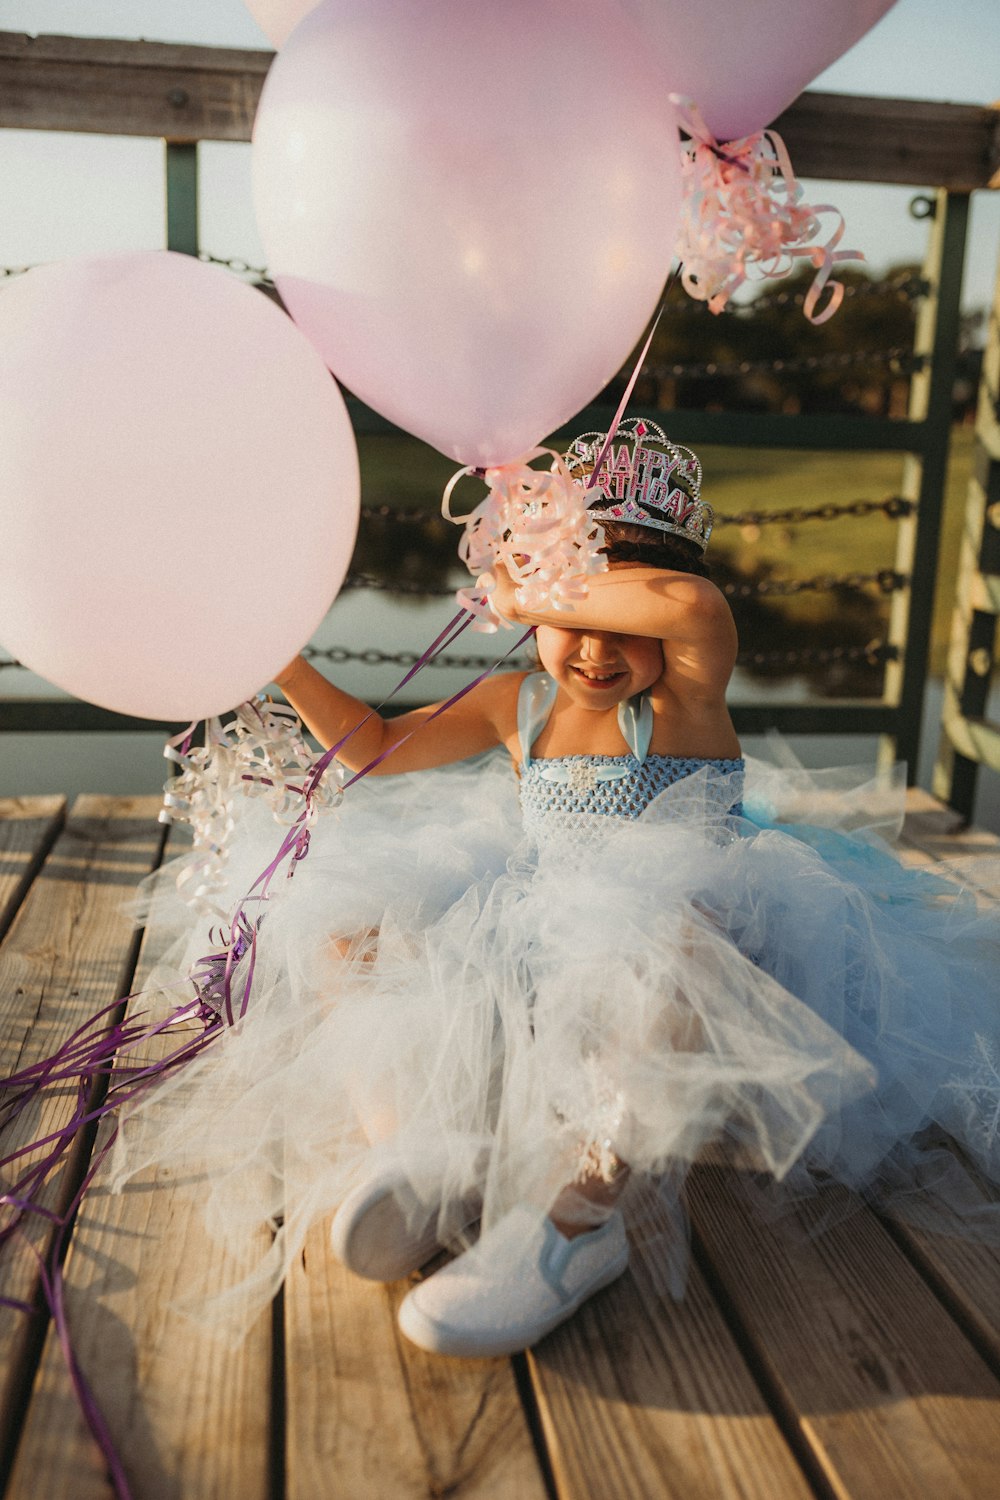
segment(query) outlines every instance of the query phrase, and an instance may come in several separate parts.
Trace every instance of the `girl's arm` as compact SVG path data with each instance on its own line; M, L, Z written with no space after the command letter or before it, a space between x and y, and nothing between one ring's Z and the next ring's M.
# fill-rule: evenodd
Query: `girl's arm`
M665 662L664 686L691 699L717 700L723 695L734 666L738 647L736 629L728 603L718 588L705 577L642 565L612 564L608 572L588 579L588 595L570 610L521 610L515 602L514 585L504 568L496 567L497 586L492 598L500 614L517 623L556 627L576 631L591 630L655 638L663 641Z
M433 723L426 723L438 705L432 704L386 720L371 712L366 704L339 689L299 655L274 680L302 720L325 748L329 748L366 719L338 753L338 759L353 770L360 770L416 729L417 733L371 774L390 774L432 767L464 759L500 743L509 716L516 713L516 695L521 673L487 679Z
M593 630L679 641L697 639L717 628L720 621L731 618L729 607L719 589L707 579L691 574L643 565L613 564L609 571L587 579L587 596L569 609L522 610L515 601L515 586L503 566L493 569L498 582L492 598L497 609L507 620L530 625L547 625L574 630Z

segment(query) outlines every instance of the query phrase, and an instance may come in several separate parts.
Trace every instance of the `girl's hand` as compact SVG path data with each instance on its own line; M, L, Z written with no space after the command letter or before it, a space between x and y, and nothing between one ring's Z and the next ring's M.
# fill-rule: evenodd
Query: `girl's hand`
M297 655L293 660L278 673L274 676L273 680L276 685L283 688L296 674L304 659L301 655Z
M516 623L521 623L515 596L515 586L505 568L498 563L492 570L496 581L495 587L490 597L495 609L504 619Z

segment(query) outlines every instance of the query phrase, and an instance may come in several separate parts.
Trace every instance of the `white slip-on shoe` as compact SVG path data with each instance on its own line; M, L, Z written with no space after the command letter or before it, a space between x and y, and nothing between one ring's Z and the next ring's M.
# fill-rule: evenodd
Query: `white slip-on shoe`
M411 1290L399 1308L398 1324L407 1338L429 1352L470 1357L484 1357L511 1354L530 1347L574 1313L587 1298L619 1277L627 1269L629 1254L621 1212L614 1211L600 1228L567 1240L547 1217L522 1205L508 1213L482 1237L476 1246Z
M440 1203L427 1204L418 1198L404 1172L397 1167L390 1166L368 1177L342 1201L333 1218L330 1232L332 1252L339 1261L358 1276L375 1281L390 1282L401 1279L425 1264L442 1248L437 1233ZM473 1194L465 1205L470 1224L479 1216L479 1200Z

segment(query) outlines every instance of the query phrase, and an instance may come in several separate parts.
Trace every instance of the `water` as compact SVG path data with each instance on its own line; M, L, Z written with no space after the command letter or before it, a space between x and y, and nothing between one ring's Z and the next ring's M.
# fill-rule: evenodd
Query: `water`
M0 795L11 796L61 792L72 798L81 793L154 794L160 791L168 768L162 757L163 737L158 733L36 733L0 734ZM357 591L340 597L313 641L322 650L336 645L355 652L371 648L387 652L423 650L455 611L447 601L409 603L391 595ZM808 767L873 763L878 741L872 736L838 735L834 736L796 736L791 742L796 754ZM328 669L340 687L371 702L387 697L403 675L404 667L390 663L377 665L347 662ZM810 698L810 686L803 681L763 679L736 672L729 695L732 702L804 702ZM468 682L478 669L429 667L395 701L402 705L446 697ZM938 740L943 684L932 680L927 691L917 784L929 789ZM975 819L979 826L1000 833L1000 774L983 770L980 774ZM499 632L493 636L466 631L449 654L497 658L517 642L518 632ZM0 690L9 697L62 696L28 673L9 670L0 676ZM743 744L749 754L767 753L764 740L748 736ZM1000 720L1000 689L990 704L990 716Z

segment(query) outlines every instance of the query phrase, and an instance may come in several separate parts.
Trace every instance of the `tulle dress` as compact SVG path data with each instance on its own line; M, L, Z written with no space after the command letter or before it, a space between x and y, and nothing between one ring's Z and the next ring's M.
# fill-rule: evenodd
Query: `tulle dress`
M555 684L540 672L524 677L519 696L520 766L500 753L436 771L366 779L314 833L310 855L269 902L261 927L252 1001L244 1020L125 1119L114 1169L119 1183L149 1164L197 1175L212 1232L235 1243L270 1221L276 1237L251 1277L216 1310L235 1327L274 1293L310 1227L374 1168L401 1167L420 1202L440 1205L440 1238L458 1240L480 1195L485 1229L518 1204L543 1215L567 1181L626 1161L634 1184L666 1184L659 1201L677 1210L676 1186L705 1147L726 1139L749 1168L804 1190L833 1179L893 1208L929 1214L975 1196L940 1134L953 1136L976 1169L1000 1181L1000 914L952 878L902 867L885 840L902 817L899 776L870 779L739 760L691 760L648 753L653 714L641 699L619 709L623 754L533 759L531 750L554 704ZM276 829L260 803L248 802L236 831L229 867L229 900L237 900L273 853ZM159 927L177 923L176 946L156 979L175 1005L177 976L206 945L177 900L169 866L149 895ZM684 1253L660 1225L667 1284L680 1290ZM980 1208L971 1232L1000 1235L993 1211Z

